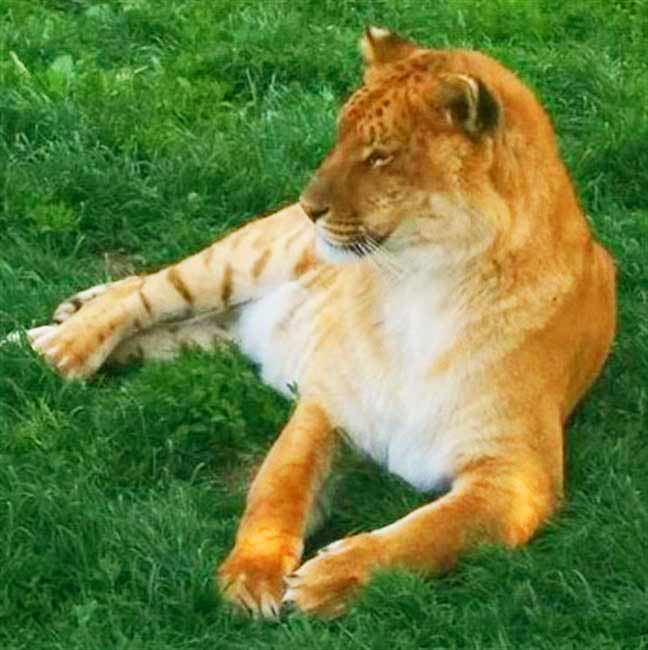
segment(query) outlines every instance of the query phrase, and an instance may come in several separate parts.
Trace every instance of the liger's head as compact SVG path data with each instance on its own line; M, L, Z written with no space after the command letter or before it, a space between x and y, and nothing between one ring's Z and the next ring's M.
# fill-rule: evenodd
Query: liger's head
M396 252L430 247L467 249L494 239L500 221L507 219L506 164L516 164L514 152L534 145L532 133L516 139L517 134L532 131L534 122L551 135L549 122L531 92L505 67L483 54L462 50L432 50L421 48L385 30L371 27L362 38L361 46L366 66L363 86L354 93L342 109L338 121L337 140L301 195L300 204L316 226L319 255L334 262L363 255L381 247Z

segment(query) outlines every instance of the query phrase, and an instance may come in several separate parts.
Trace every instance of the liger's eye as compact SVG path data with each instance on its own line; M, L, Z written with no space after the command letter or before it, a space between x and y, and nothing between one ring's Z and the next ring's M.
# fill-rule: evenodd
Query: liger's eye
M388 164L393 160L394 156L386 152L378 151L374 151L366 158L365 162L370 166L375 168L384 166Z

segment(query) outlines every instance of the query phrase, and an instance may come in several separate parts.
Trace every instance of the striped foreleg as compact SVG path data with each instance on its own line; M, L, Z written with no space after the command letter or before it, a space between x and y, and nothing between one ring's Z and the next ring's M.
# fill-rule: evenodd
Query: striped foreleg
M314 264L312 225L298 205L293 205L270 216L252 222L197 254L151 275L131 278L112 286L82 306L80 310L61 324L32 340L32 346L66 377L86 377L93 374L121 342L159 324L191 319L210 313L221 313L236 305L260 296L274 286L299 276Z

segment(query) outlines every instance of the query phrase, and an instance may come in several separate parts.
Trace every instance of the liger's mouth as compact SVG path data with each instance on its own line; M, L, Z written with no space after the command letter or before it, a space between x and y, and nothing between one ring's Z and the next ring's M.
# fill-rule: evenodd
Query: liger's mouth
M357 257L363 257L376 251L384 241L385 237L379 237L366 234L359 234L352 236L342 237L322 229L319 234L324 243L339 253L355 255Z

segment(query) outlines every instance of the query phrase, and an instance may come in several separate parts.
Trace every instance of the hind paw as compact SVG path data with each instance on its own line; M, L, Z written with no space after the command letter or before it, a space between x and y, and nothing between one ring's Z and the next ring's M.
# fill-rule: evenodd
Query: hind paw
M84 306L109 290L114 288L132 279L135 276L131 276L114 282L99 284L85 290L78 292L67 298L55 309L52 319L55 324L62 324L79 311Z

